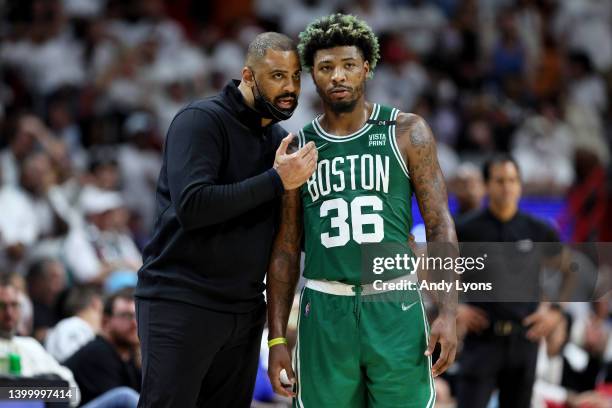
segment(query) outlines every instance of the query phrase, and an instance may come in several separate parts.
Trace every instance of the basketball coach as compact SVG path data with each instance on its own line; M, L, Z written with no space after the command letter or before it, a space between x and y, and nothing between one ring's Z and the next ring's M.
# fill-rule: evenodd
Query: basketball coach
M136 292L138 328L143 358L143 380L139 407L250 407L257 368L261 337L265 320L264 283L271 247L277 228L280 199L284 191L297 188L308 179L316 167L317 151L312 143L291 154L286 150L292 138L277 122L288 119L296 108L300 87L300 64L295 45L288 37L277 33L262 33L249 46L241 80L228 83L219 95L191 103L176 114L168 130L157 189L157 219L152 238L145 249Z

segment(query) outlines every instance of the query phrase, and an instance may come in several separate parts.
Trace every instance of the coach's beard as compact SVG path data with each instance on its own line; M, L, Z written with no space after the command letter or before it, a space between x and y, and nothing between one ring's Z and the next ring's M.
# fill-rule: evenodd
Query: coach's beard
M298 103L297 95L293 94L284 94L274 99L279 99L286 96L293 97L295 101L295 103L292 108L286 109L282 109L278 107L265 96L260 90L254 78L255 87L252 90L254 101L254 109L264 118L271 119L276 122L287 120L293 115Z

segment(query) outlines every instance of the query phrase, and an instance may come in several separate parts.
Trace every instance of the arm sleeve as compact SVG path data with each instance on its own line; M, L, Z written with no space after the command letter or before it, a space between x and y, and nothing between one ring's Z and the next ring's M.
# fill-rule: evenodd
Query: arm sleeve
M188 108L177 115L169 129L166 145L166 161L169 190L180 223L185 230L200 228L222 222L235 217L272 199L281 196L283 192L282 182L277 172L272 168L260 174L236 183L228 184L217 184L223 156L223 134L218 120L212 113L196 108Z

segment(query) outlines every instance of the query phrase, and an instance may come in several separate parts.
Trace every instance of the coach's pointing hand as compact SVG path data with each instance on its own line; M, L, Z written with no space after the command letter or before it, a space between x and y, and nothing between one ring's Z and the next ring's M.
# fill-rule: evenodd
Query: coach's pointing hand
M295 376L291 364L288 348L286 344L280 344L270 348L269 353L268 375L274 391L278 394L290 398L295 396L295 394L292 390L293 385L295 382ZM281 379L281 371L284 369L291 384L285 384Z
M285 190L291 190L300 187L312 174L316 168L317 163L318 153L314 143L310 142L300 149L292 153L288 153L287 150L294 137L293 133L289 133L282 141L276 153L274 168L278 173L282 181Z

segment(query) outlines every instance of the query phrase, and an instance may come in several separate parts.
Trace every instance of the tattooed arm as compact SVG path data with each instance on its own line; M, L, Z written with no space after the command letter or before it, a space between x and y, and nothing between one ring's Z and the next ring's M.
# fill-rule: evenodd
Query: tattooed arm
M435 141L432 132L424 120L416 114L399 113L396 130L398 144L408 167L410 179L415 192L421 214L425 223L429 257L458 257L458 246L454 223L448 209L448 201L445 183L437 158ZM446 370L454 360L457 342L456 327L457 294L454 290L448 291L437 291L434 297L438 307L438 316L432 324L428 347L425 355L432 355L437 342L442 346L440 356L432 368L433 374L437 376ZM455 285L454 271L435 270L428 273L427 279L451 281Z
M300 245L302 236L302 213L299 189L285 191L282 202L281 226L274 243L267 278L267 294L269 333L269 339L285 337L288 320L297 282L299 278ZM294 374L291 367L288 347L284 343L270 348L268 372L272 385L276 393L289 397L294 396L291 391L283 387L280 381L280 372L285 369L290 380L294 382Z
M457 240L453 221L448 209L447 200L447 193L445 183L437 158L435 140L429 127L421 117L411 114L401 113L397 119L397 140L407 164L412 185L415 191L420 210L425 222L427 239L428 242L436 242L453 243L456 247Z

